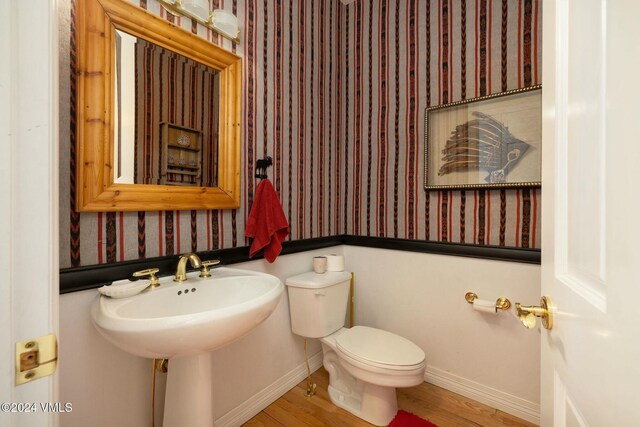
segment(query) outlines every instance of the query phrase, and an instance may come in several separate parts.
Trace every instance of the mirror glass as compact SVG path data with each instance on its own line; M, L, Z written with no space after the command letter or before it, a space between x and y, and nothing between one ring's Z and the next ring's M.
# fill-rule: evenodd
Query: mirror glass
M153 43L116 29L115 40L114 135L114 182L122 184L137 184L217 187L218 163L220 75L217 70Z

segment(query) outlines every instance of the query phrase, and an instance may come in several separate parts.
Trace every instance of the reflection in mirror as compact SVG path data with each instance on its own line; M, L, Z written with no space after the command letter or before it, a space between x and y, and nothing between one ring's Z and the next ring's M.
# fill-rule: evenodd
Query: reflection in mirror
M212 68L150 42L121 31L116 30L116 57L114 133L114 182L124 184L141 184L216 187L218 182L218 162L220 73Z

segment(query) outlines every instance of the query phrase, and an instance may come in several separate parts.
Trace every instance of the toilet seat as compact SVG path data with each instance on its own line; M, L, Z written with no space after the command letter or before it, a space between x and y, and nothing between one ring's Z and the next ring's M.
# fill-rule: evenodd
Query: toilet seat
M336 351L347 358L367 366L386 370L401 371L411 371L425 367L425 355L422 349L412 342L400 336L387 331L363 326L355 326L336 337Z

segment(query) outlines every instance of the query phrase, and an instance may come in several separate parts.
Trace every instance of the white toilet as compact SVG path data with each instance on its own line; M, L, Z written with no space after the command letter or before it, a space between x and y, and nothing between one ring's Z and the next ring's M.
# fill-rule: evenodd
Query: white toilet
M310 272L287 279L292 331L298 335L310 338L321 338L324 358L323 365L330 375L329 396L334 404L375 425L387 426L397 413L396 387L409 387L419 385L424 381L425 355L422 349L407 339L386 331L363 326L356 326L350 329L344 327L348 300L351 274L347 272L329 272L322 274Z

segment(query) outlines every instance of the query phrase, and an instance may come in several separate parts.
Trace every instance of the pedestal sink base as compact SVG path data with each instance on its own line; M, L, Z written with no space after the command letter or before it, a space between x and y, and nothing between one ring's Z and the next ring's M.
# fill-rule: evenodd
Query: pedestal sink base
M163 427L210 427L214 425L211 367L211 353L202 353L197 355L173 358L169 362L163 423Z

